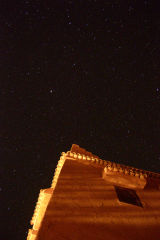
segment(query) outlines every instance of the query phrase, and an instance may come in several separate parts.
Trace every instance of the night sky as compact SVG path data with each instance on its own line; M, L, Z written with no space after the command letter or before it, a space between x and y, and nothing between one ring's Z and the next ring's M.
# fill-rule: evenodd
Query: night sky
M8 0L0 0L0 101L1 177L0 185L1 201L1 231L0 235L2 240L21 240L26 238L30 222L40 189L50 187L56 165L61 153L70 149L72 143L76 143L104 159L160 173L160 35L160 21L159 8L149 1L107 0L79 0L71 1L55 0L51 1L27 0L14 1Z

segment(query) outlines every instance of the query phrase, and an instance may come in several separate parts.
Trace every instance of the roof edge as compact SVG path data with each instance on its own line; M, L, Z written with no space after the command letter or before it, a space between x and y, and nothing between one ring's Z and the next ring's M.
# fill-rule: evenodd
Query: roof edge
M100 158L99 157L90 152L85 149L80 147L80 146L76 144L72 144L70 151L73 152L74 152L88 156L96 158Z
M105 160L100 159L99 157L89 152L75 144L73 144L71 148L71 150L66 153L66 157L69 157L73 159L74 160L85 160L95 163L103 168L105 167L107 171L118 172L122 173L126 175L135 176L141 178L141 179L145 178L155 178L160 180L160 174L158 173L153 172L141 169L140 169L134 167L128 166L121 164Z

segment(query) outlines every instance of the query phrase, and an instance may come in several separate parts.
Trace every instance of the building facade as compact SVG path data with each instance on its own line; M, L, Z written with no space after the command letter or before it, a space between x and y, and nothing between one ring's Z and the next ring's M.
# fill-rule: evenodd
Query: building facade
M134 168L114 163L109 161L105 161L81 148L77 145L73 144L71 150L62 154L58 162L51 188L41 190L39 196L31 222L33 228L29 230L27 240L87 240L91 239L100 240L108 239L113 240L153 240L160 239L160 174Z

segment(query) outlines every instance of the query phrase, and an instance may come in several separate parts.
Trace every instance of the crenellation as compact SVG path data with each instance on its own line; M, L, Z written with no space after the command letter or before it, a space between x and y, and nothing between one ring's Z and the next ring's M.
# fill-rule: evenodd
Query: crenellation
M63 152L62 151L61 156L65 156L66 154L67 153Z
M108 162L107 162L105 166L106 170L108 171L119 172L124 174L127 175L138 177L142 179L148 178L147 177L148 175L146 171L133 168L134 167L129 167L114 163Z
M104 161L100 159L100 160L99 164L102 165L104 165Z
M139 172L137 170L135 173L135 177L139 177Z
M39 211L40 207L43 197L43 190L40 190L39 196L37 201L33 216L30 223L32 224L30 225L34 225L35 221Z
M103 160L103 165L104 167L107 166L107 162Z
M148 173L144 173L144 176L146 179L148 175L146 174Z
M91 161L95 163L96 159L93 157L91 157Z
M70 151L69 152L69 156L72 157L75 155Z
M116 167L114 167L113 170L114 172L118 172L118 168Z
M51 187L55 189L59 175L64 164L67 154L64 154L64 151L61 156L59 161L58 162L57 166L55 170L54 175L52 182Z
M78 154L78 159L82 159L82 158L81 154Z
M130 175L133 176L135 176L135 174L132 168L130 171Z
M121 166L119 169L119 172L123 173L123 168Z
M140 179L144 179L144 177L143 173L140 173L139 176Z
M112 171L112 167L113 166L109 165L107 166L107 170Z
M95 159L96 164L99 164L100 162L100 160L96 158Z
M62 152L56 168L55 167L54 175L50 189L44 189L40 191L34 212L31 222L33 229L29 229L27 240L49 239L53 239L51 234L51 238L37 238L38 232L44 223L42 224L42 219L46 217L50 227L43 228L47 231L52 231L52 223L54 223L53 227L54 231L53 234L58 230L61 238L69 239L71 232L67 224L65 229L64 227L65 223L73 218L71 225L71 230L73 222L78 221L81 225L82 221L90 221L95 224L98 218L103 224L107 224L107 221L111 223L110 227L113 227L116 215L116 221L120 223L122 218L118 216L126 217L126 227L137 223L135 219L135 212L137 211L140 224L147 224L144 226L148 226L148 220L149 218L151 223L160 223L160 219L156 211L152 211L153 219L151 215L151 210L155 207L155 200L158 207L157 195L160 188L160 174L143 170L117 163L103 160L78 146L74 145L72 149L75 151ZM115 186L126 189L137 190L141 200L143 195L142 204L144 208L139 210L134 204L131 205L117 201L115 191ZM154 189L155 198L153 203L150 196L146 198L147 191L151 191ZM60 218L63 225L63 231L59 224L59 229L56 227ZM47 207L49 203L51 204L56 214L51 214L52 209ZM62 235L64 230L68 233L68 238ZM80 233L78 223L73 226L77 227L77 231ZM100 206L99 216L97 218L98 206ZM64 192L61 190L64 189L64 184L66 184L66 188ZM113 210L110 218L109 214L110 210ZM97 228L102 225L98 221ZM73 190L71 183L74 178ZM97 239L94 234L92 238L88 239ZM113 234L117 231L112 231L108 234ZM78 234L77 233L78 239L82 239ZM104 239L105 234L99 239ZM56 185L60 178L60 184ZM85 217L83 217L83 211L85 211ZM129 209L124 212L124 208ZM130 230L126 233L130 235ZM134 238L125 238L127 239L138 239ZM45 217L44 216L46 211L48 211ZM122 222L121 227L125 226ZM92 174L88 177L88 173ZM149 209L145 207L149 205ZM75 212L71 210L75 208ZM117 228L119 232L121 228ZM101 234L101 230L97 233ZM77 239L74 235L73 239ZM111 238L115 240L119 238ZM62 172L61 171L64 165L64 168ZM86 165L84 162L88 161ZM89 181L87 188L87 181ZM99 192L102 194L98 196ZM71 195L75 194L73 198ZM123 211L119 212L121 208ZM88 213L88 219L86 216ZM49 200L53 197L51 201ZM94 168L95 165L96 171Z

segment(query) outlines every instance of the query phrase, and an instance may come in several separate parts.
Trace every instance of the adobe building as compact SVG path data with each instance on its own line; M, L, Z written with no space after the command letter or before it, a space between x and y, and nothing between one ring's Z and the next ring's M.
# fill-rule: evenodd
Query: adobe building
M39 196L31 223L34 227L29 230L27 240L103 240L107 239L112 240L156 240L160 239L160 174L138 169L107 161L102 160L98 157L74 144L73 143L71 150L62 154L56 168L52 184L50 188L41 190Z

